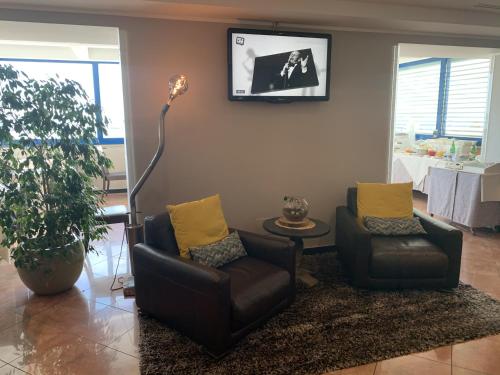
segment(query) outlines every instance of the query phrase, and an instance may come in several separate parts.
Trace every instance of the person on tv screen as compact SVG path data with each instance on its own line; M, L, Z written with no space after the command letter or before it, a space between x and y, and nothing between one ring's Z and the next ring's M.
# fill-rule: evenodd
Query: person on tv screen
M308 72L308 67L307 65L309 57L308 55L304 58L299 51L292 51L289 56L288 61L284 65L280 73L281 81L281 88L286 89L298 87L302 87L306 85L310 79Z
M258 94L276 91L318 86L319 84L314 61L314 56L311 49L294 50L270 55L259 56L255 56L252 79L251 94Z

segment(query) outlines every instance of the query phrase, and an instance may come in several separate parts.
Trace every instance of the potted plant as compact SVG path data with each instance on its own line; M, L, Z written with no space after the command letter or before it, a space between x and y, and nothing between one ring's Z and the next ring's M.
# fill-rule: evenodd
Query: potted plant
M37 81L7 65L0 65L0 226L3 231L2 245L10 249L10 255L23 282L37 294L54 294L71 288L81 273L86 252L94 250L90 241L102 238L108 229L96 217L102 204L102 193L93 187L93 179L102 176L102 167L111 167L111 161L99 152L94 143L98 129L105 133L107 121L101 117L99 108L91 102L80 84L74 81L55 78Z

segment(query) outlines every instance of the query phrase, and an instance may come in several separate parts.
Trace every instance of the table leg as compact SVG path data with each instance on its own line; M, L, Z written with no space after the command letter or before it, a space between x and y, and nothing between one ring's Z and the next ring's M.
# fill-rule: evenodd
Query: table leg
M302 238L295 238L290 239L295 243L296 253L296 281L300 281L308 287L314 287L319 281L311 275L310 272L302 267L302 260L304 244Z

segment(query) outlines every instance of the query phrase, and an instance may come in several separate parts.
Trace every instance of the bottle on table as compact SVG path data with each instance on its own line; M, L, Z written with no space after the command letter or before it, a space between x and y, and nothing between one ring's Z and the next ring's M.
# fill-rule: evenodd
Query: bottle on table
M452 143L452 144L450 148L450 156L453 161L456 161L456 148L455 141L453 138Z

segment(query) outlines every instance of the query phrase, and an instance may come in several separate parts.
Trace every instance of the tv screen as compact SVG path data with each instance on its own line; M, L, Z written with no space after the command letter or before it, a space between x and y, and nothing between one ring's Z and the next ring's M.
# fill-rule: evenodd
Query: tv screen
M272 31L228 28L228 76L229 100L270 101L279 102L302 101L325 101L329 99L331 35L327 34L288 32L276 32Z

